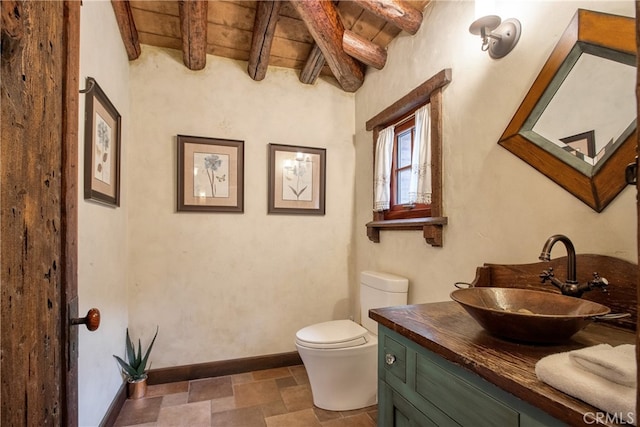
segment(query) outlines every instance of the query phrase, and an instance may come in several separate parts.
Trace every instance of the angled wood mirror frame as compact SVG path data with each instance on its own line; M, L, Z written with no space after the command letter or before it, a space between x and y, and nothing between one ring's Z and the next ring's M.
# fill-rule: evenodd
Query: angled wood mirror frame
M499 144L551 179L599 213L625 188L625 166L634 161L636 148L636 112L633 108L631 123L603 145L599 155L589 154L593 159L580 151L593 151L593 131L583 133L571 131L566 121L566 136L553 143L545 136L540 135L535 127L545 111L551 111L550 104L568 77L580 57L585 53L601 60L635 67L635 19L631 18L579 9L559 41L500 139ZM586 116L587 109L592 108L587 102L573 102L582 109L575 116ZM618 77L604 73L605 83L613 85ZM629 94L635 104L635 94L632 88ZM602 108L615 111L616 106L610 105ZM590 127L592 123L586 123L584 127ZM635 77L632 84L635 89Z

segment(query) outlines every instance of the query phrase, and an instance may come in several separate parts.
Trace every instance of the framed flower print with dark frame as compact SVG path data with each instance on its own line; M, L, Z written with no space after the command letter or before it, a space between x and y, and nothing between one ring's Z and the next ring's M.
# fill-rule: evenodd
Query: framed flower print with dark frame
M269 144L269 188L268 213L320 215L325 215L326 149L274 144Z
M84 174L84 198L111 205L116 207L120 205L120 162L121 140L121 116L102 90L94 78L86 77L87 90L82 92L87 94L85 102L85 133Z
M190 136L178 135L178 161L177 176L178 190L177 211L222 212L243 213L243 183L244 141Z

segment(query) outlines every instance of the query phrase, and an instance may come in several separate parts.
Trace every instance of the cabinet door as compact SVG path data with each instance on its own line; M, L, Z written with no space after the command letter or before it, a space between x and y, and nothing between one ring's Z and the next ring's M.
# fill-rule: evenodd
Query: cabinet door
M437 423L432 420L420 411L404 398L394 389L384 382L380 382L379 387L379 391L380 395L378 413L378 427L432 427L459 426L454 421L446 417L439 419Z
M465 379L455 374L437 361L444 362L433 356L433 354L419 354L417 358L416 381L416 392L424 399L462 425L478 427L492 427L496 426L507 427L519 427L519 413L508 405L490 395L487 391L476 386Z

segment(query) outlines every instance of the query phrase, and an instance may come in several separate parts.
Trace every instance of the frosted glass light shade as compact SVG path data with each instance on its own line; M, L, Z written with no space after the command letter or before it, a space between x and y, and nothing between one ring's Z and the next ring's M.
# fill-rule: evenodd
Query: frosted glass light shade
M501 22L501 18L495 14L496 10L494 0L475 0L475 7L474 20L469 29L470 33L481 36L483 28L486 34L490 32L499 26Z
M475 9L474 20L490 15L495 15L496 10L495 5L495 0L475 0Z
M478 35L484 35L482 30L484 29L484 33L487 34L499 26L501 22L501 18L496 15L487 15L477 19L470 25L469 30L471 34Z

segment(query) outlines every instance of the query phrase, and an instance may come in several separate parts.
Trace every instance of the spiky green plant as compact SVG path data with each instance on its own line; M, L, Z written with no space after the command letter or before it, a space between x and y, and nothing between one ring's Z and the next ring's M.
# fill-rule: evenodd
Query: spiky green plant
M138 341L137 353L133 342L130 338L129 332L127 327L126 338L126 351L128 362L125 362L121 357L114 355L114 356L122 368L124 372L132 382L146 378L146 365L152 348L158 333L158 327L152 340L143 357L140 338Z

